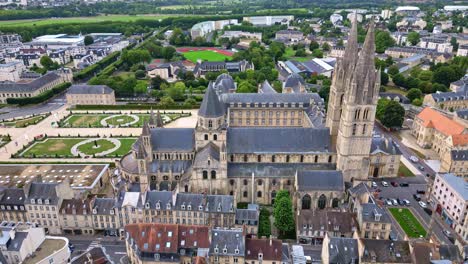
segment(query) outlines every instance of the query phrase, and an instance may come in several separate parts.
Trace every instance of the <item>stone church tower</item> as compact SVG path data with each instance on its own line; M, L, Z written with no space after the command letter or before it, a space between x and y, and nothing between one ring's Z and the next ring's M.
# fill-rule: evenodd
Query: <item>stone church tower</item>
M343 59L339 61L332 85L331 90L329 104L329 111L327 119L327 124L331 129L332 136L336 135L337 161L337 169L342 171L345 181L349 181L367 179L368 177L370 159L369 158L372 139L372 134L380 85L380 71L375 70L374 58L375 54L374 31L374 24L371 20L366 38L362 49L358 57L357 34L357 28L356 21L354 21L350 37L350 43L347 48ZM337 115L341 117L338 122L336 119Z

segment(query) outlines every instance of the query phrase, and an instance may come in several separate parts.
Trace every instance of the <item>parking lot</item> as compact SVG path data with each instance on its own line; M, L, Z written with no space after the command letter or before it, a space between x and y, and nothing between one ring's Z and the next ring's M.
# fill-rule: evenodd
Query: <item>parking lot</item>
M428 232L431 217L421 206L413 196L418 190L426 192L427 184L422 176L417 177L399 178L375 181L377 187L372 187L371 191L378 191L377 198L382 201L385 207L395 207L395 204L390 205L386 203L386 199L393 199L408 200L410 204L406 205L397 204L396 206L411 207L414 214ZM443 228L434 220L433 228L433 232L441 242L449 244L451 243L447 237L443 232ZM432 209L430 204L427 202L425 194L420 194L421 199L427 206L427 208ZM386 181L388 183L388 187L382 186L382 181ZM399 183L408 183L407 187L401 187ZM391 184L392 181L396 187Z

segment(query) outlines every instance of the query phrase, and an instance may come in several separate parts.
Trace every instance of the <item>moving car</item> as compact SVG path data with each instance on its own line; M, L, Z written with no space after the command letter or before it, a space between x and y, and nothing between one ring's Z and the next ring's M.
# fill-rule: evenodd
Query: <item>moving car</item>
M419 159L418 158L414 156L410 156L409 160L410 159L413 163L415 163L419 162Z
M420 201L418 202L421 207L423 208L427 208L427 204L425 203L426 202Z
M382 186L387 187L389 186L388 182L384 181L381 182Z
M425 167L423 166L419 166L419 169L422 171L426 170L425 169Z
M450 231L446 230L443 230L444 234L448 237L450 237L452 235Z

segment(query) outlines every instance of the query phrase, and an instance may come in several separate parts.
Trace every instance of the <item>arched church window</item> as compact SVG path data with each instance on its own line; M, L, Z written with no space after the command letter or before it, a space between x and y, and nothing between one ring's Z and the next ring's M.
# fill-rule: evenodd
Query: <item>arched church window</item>
M257 162L261 162L261 155L257 155Z
M366 124L364 124L363 127L362 134L365 135L366 133Z
M290 161L290 157L288 154L286 157L286 162L289 163Z
M246 191L243 192L243 196L244 198L248 197L248 192Z
M353 124L352 129L352 134L353 136L357 134L356 133L357 125L355 124Z
M246 156L245 154L243 158L244 162L247 162L248 160L247 154Z
M157 178L157 176L156 175L152 175L151 177L151 181L154 182L156 182Z
M340 98L340 107L343 103L344 97L344 94L342 94Z
M212 170L211 173L211 179L216 179L216 171Z
M300 161L301 163L304 162L304 155L301 155L300 157Z
M207 172L206 170L202 172L203 175L203 179L208 179L208 170Z
M232 187L235 183L235 181L234 180L230 180L230 184Z
M310 195L306 194L302 199L302 210L307 210L311 209L311 199Z
M334 198L332 201L332 206L333 208L337 208L339 204L339 199L338 198Z
M177 182L180 178L180 176L178 175L177 176L176 174L175 179Z
M169 180L169 176L165 175L164 174L163 179L164 181L168 181Z
M332 161L332 156L330 155L328 159L328 163L331 163Z
M359 108L355 110L355 113L354 120L358 120L360 117L360 109Z
M213 140L216 141L217 139L217 134L214 134L213 136Z
M258 185L261 186L263 182L260 178L258 181Z
M257 192L257 197L260 198L262 197L262 192L260 191Z
M230 162L234 162L234 155L230 155Z
M319 209L324 209L326 206L326 197L323 193L319 198L318 200L318 204L317 205Z
M317 163L318 161L318 155L315 155L314 162Z
M274 164L275 160L275 155L272 155L272 161Z

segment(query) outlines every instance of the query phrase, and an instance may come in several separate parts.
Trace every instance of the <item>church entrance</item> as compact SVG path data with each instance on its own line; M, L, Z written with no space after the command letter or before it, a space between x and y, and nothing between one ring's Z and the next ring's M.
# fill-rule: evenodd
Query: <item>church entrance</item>
M374 168L373 175L373 177L378 177L379 175L379 167L375 167L377 168Z

